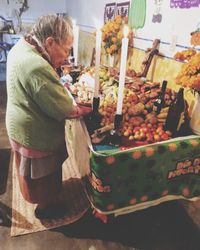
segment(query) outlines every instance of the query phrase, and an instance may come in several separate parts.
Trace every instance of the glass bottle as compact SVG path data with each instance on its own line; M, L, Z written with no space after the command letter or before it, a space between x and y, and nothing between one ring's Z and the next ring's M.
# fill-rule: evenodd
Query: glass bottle
M167 130L171 131L173 137L175 137L177 136L182 124L183 124L184 120L185 107L184 92L184 88L180 88L177 94L176 98L172 104L170 105L168 113L166 120L165 126L165 130Z
M164 98L167 85L167 81L165 79L162 83L161 91L158 96L155 102L153 107L153 111L157 112L155 113L158 114L159 114L164 104Z

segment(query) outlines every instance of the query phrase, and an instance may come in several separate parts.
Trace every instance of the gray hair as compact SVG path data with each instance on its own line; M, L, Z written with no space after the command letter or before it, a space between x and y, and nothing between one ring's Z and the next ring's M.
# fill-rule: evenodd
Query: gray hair
M32 35L36 36L37 39L43 44L48 37L53 37L57 43L62 43L67 41L69 37L73 37L72 24L72 23L71 19L67 16L62 16L54 14L48 14L50 15L45 15L40 17L36 22L32 29L31 34Z

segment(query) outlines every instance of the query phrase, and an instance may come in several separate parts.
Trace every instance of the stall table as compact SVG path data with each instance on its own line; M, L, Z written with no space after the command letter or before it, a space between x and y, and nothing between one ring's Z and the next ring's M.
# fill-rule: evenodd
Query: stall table
M150 207L161 203L167 201L179 199L196 200L200 198L200 136L195 135L180 137L161 142L133 148L114 148L107 146L92 146L87 130L83 121L78 119L66 121L67 146L70 154L74 157L74 161L77 165L82 176L88 176L86 184L87 193L93 207L100 213L119 215Z

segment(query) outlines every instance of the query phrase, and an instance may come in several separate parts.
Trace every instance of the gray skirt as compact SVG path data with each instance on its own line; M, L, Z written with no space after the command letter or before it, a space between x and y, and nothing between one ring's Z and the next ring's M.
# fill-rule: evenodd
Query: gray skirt
M61 168L64 161L67 159L68 155L65 145L63 147L54 153L50 155L40 158L29 158L24 156L20 154L19 173L19 175L24 176L30 176L31 179L38 179L52 174Z

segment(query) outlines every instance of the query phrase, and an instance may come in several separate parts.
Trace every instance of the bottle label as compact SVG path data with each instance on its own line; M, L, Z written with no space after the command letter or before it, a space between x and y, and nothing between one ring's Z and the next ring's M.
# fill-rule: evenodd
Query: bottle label
M181 126L184 122L184 112L181 112L180 117L177 128L177 131L179 131L181 127Z

